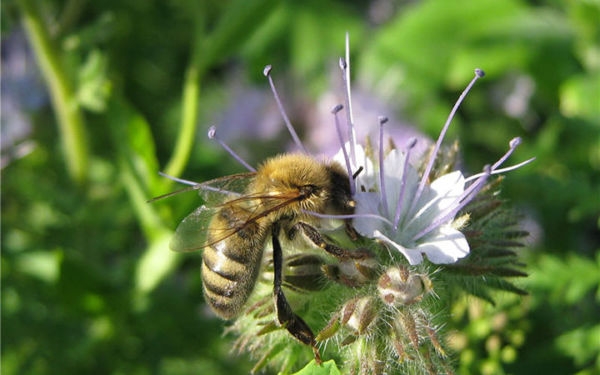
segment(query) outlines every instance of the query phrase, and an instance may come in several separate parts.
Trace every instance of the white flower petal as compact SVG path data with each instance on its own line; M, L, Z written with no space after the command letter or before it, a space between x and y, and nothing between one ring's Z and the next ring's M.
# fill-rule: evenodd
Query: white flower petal
M356 204L355 213L356 217L353 222L354 228L361 234L368 237L373 237L375 232L383 230L385 223L383 220L378 220L372 217L372 215L380 215L379 198L379 194L374 192L357 192L354 197ZM370 217L366 215L371 215Z
M393 241L380 232L376 230L373 237L380 240L391 246L397 250L402 254L403 254L408 261L410 265L415 265L419 264L423 261L423 257L420 251L412 249L408 249Z
M443 211L449 206L457 204L457 200L464 192L465 179L460 171L455 171L444 175L432 182L430 186L437 196L437 206L439 211Z
M436 231L434 235L427 238L427 241L417 246L416 250L421 253L425 254L432 263L439 264L448 264L456 262L457 260L466 256L470 250L469 245L464 235L459 231L448 225L440 227L438 231Z

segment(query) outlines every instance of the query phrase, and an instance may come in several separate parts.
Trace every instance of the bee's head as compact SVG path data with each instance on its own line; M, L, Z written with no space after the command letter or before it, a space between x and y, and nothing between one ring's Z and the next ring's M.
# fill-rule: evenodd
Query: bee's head
M266 193L277 193L294 195L298 197L299 208L303 210L324 213L338 213L343 214L353 212L354 203L351 196L349 182L346 171L337 163L324 162L304 154L285 154L267 160L258 171L255 183L255 188Z

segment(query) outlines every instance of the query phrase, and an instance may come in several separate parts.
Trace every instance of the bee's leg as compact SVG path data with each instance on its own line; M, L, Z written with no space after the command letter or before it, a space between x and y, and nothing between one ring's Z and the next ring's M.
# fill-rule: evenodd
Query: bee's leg
M293 312L282 290L282 269L283 265L282 250L279 238L279 227L274 224L272 233L273 253L274 279L274 288L273 292L278 320L280 324L286 328L289 333L303 343L312 346L316 362L320 364L321 360L319 352L316 343L315 337L309 326L297 315Z
M352 225L352 220L350 219L346 219L344 223L345 225L345 230L347 234L352 240L356 241L359 237L359 235L355 228Z
M294 227L293 230L299 230L303 232L306 237L318 247L322 248L329 253L339 258L354 259L362 259L366 256L364 252L359 252L349 251L340 247L327 242L317 229L306 223L302 222L298 222Z

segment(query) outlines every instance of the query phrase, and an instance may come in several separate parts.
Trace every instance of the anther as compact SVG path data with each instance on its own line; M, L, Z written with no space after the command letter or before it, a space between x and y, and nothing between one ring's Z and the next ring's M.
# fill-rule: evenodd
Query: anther
M264 76L267 77L269 76L272 69L272 66L270 65L266 65L263 71Z
M521 138L519 137L514 137L509 143L509 150L491 167L492 172L496 170L500 165L502 165L520 144L521 142Z
M354 173L352 176L352 179L355 180L358 176L364 169L363 165L362 167L361 165Z

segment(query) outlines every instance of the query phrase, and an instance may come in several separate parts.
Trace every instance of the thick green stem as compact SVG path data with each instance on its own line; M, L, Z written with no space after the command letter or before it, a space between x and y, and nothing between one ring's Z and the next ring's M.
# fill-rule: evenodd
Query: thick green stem
M126 160L121 160L120 164L121 176L122 181L128 195L135 215L146 238L150 244L163 234L166 230L155 208L147 202L147 196L139 181L135 176L130 164Z
M182 99L182 112L180 128L173 155L165 167L165 171L168 175L179 176L184 170L189 159L194 142L198 116L200 84L204 72L201 56L204 39L204 16L200 5L196 5L194 18L195 28L191 59L185 75L185 81L183 86Z
M189 159L194 142L198 116L198 100L200 89L199 67L193 61L187 69L183 90L182 107L182 117L178 136L173 155L165 168L165 173L172 176L179 176L183 171Z
M73 180L79 183L84 183L86 178L88 159L88 149L85 136L83 115L78 105L75 94L62 65L55 47L44 24L36 5L30 0L18 0L21 8L24 26L32 48L36 56L40 69L48 87L59 127L60 135L68 172Z

